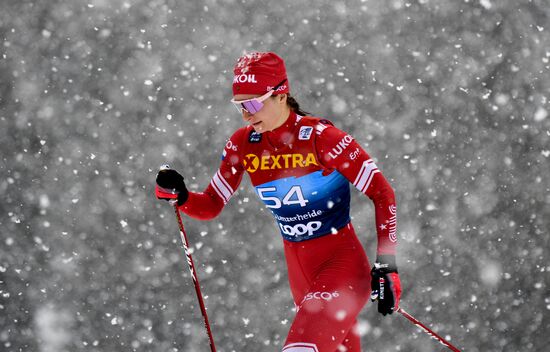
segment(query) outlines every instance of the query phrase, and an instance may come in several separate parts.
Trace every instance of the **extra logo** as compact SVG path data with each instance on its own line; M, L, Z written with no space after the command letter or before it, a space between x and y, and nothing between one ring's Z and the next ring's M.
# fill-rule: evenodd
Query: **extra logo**
M293 226L289 225L284 225L279 222L279 226L281 230L285 235L293 237L298 236L302 236L306 234L309 236L313 235L314 232L321 228L322 224L320 221L313 221L306 224L298 224Z
M254 154L247 154L243 159L243 165L246 171L250 173L256 172L258 170L269 170L293 168L300 168L307 167L311 165L318 165L318 164L313 153L308 153L305 157L301 154L291 154L269 155L264 155L260 157Z
M334 148L332 148L332 151L328 153L331 158L334 159L340 155L349 145L353 140L353 139L354 138L349 135L347 135L342 138Z
M311 137L313 131L313 127L307 126L302 126L299 131L299 135L298 139L301 140L309 140Z
M235 76L234 75L233 83L257 83L256 78L254 74L243 74Z

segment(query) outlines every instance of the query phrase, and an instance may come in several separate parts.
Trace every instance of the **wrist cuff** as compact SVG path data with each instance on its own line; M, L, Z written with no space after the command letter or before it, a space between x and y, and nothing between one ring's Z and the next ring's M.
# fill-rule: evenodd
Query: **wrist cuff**
M396 258L395 255L377 255L376 262L382 264L388 264L387 269L391 272L397 272Z
M181 206L187 201L189 194L186 190L183 192L179 192L177 198L177 202L178 206Z

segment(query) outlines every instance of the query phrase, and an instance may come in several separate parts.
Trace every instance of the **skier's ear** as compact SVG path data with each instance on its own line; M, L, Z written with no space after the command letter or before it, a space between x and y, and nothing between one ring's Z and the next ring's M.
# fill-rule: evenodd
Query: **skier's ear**
M281 94L277 95L278 101L278 102L286 104L286 103L288 96L285 92L284 94Z

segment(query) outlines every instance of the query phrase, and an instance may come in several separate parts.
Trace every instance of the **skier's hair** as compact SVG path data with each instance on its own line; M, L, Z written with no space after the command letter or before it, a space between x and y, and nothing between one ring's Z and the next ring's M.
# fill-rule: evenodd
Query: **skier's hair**
M301 109L299 104L296 99L289 94L287 94L287 104L290 108L292 111L301 116L304 116L311 115L311 114Z

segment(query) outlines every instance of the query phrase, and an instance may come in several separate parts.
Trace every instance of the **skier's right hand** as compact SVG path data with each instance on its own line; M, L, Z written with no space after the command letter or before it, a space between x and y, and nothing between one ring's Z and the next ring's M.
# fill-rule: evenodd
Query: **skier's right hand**
M183 176L166 165L161 167L156 177L156 186L155 191L157 199L172 200L177 200L178 207L182 205L186 202L189 194L185 184Z

